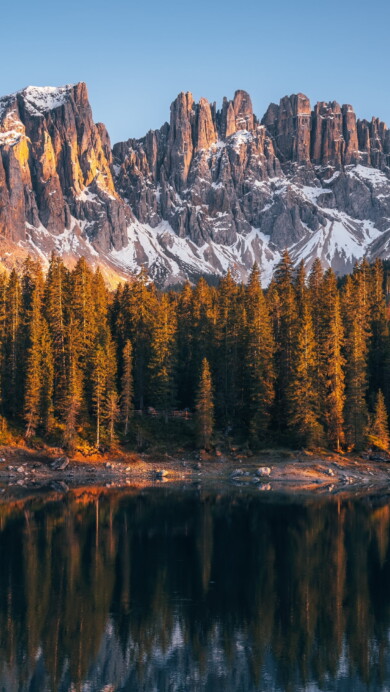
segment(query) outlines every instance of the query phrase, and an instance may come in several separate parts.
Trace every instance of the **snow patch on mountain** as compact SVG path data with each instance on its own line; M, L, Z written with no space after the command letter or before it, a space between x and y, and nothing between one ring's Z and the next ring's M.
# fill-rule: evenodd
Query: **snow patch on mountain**
M61 87L43 87L29 86L21 92L28 108L32 114L43 113L54 109L64 104L69 97L69 94L74 85L69 84Z
M246 235L241 235L233 245L227 246L211 241L199 247L188 238L180 238L173 230L167 221L163 221L155 228L136 222L130 225L128 231L128 245L120 250L112 250L109 256L113 263L119 265L123 270L136 273L142 265L152 277L165 285L174 285L183 281L186 276L193 278L202 275L209 276L213 275L222 276L226 274L229 268L237 280L245 280L248 275L248 269L255 261L260 265L264 285L269 285L275 264L280 260L280 253L269 246L269 237L254 228Z
M352 167L347 171L347 176L353 176L370 183L374 187L387 185L388 186L390 185L390 181L388 177L381 171L377 169L364 166L360 164Z

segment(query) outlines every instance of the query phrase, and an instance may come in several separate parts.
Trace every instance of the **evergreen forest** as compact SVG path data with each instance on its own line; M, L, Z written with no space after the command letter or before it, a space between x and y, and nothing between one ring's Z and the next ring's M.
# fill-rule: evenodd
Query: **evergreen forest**
M93 270L82 257L72 269L67 269L60 257L53 255L46 273L38 262L28 257L21 270L0 274L0 442L9 443L21 436L32 444L42 441L68 449L108 449L121 444L130 449L149 449L157 439L164 444L210 449L231 440L254 449L269 447L324 447L335 450L388 449L388 412L390 408L390 349L389 316L386 302L389 280L388 266L380 260L371 265L363 259L348 276L338 279L331 269L324 272L318 259L307 276L302 264L296 270L286 250L266 291L262 289L260 271L255 264L247 284L237 283L230 272L213 287L202 277L194 287L187 283L178 290L160 292L144 272L110 292L99 269Z

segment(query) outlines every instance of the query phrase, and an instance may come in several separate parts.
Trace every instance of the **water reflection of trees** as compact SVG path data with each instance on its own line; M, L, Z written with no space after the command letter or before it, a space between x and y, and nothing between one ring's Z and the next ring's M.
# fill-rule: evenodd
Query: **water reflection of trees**
M37 690L81 688L82 681L89 679L99 688L111 682L119 689L168 688L221 689L225 688L264 689L265 679L273 680L273 689L296 689L315 681L322 688L341 676L352 676L354 684L378 690L388 678L390 603L389 560L390 505L374 507L368 502L266 503L254 495L223 496L180 493L163 489L130 496L110 495L79 501L74 498L43 504L31 501L21 508L0 508L0 688Z

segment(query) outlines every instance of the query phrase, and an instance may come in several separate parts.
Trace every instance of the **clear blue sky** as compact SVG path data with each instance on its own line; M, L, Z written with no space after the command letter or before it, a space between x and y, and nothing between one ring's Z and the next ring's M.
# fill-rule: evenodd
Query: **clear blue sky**
M59 85L81 81L87 82L95 119L106 123L113 142L145 134L148 129L160 127L169 117L169 105L180 90L191 91L197 100L201 95L220 104L224 95L231 97L237 88L246 89L251 94L256 114L261 117L270 102L297 91L305 92L313 103L318 100L336 100L342 103L351 103L360 117L378 116L390 125L390 0L370 2L343 0L266 0L224 0L160 0L127 0L20 0L1 4L0 51L1 55L0 94L7 94L28 85Z

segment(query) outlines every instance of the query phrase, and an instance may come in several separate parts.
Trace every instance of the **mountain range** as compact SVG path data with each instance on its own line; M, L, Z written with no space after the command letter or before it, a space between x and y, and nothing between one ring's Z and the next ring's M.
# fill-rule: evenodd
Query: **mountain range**
M301 93L282 98L279 104L272 103L261 120L254 114L249 94L239 89L232 100L224 99L220 109L202 97L197 104L190 93L180 93L171 106L170 119L159 130L149 131L145 137L111 145L105 125L94 122L85 83L60 87L29 87L0 99L0 263L6 268L22 262L27 253L38 256L46 265L53 251L61 254L69 265L83 254L93 265L99 265L109 283L131 276L143 266L161 288L205 276L211 279L223 275L229 267L237 280L245 280L255 260L260 264L265 285L286 247L296 265L303 260L308 269L317 256L340 275L349 272L355 263L365 256L369 259L390 257L390 130L376 117L370 121L357 119L352 106L321 102L312 107L308 98Z

